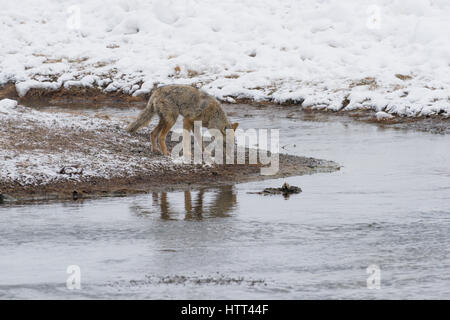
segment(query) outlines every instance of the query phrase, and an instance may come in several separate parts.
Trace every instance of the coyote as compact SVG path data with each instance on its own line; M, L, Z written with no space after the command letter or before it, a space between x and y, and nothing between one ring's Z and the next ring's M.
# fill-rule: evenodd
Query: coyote
M148 124L154 115L158 114L159 118L159 122L150 135L152 150L158 150L157 139L160 147L161 152L165 155L169 155L165 142L166 136L175 123L180 114L184 117L183 122L183 126L184 132L194 131L194 121L201 121L203 126L209 129L219 129L224 137L227 129L236 130L238 123L230 123L225 113L216 99L202 91L187 85L168 85L157 88L151 96L145 109L138 115L137 119L128 126L126 130L131 133L135 132L140 128ZM196 137L197 142L201 141L201 137Z

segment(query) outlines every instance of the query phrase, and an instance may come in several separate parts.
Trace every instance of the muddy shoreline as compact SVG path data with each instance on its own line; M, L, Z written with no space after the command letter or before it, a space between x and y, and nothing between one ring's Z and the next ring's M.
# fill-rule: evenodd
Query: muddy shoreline
M78 180L69 180L53 182L44 184L24 185L7 181L0 181L0 203L58 200L78 200L103 197L117 197L143 193L182 190L191 190L208 187L215 187L239 183L269 179L273 179L291 176L311 174L322 172L332 172L340 169L339 165L333 161L279 154L280 169L277 174L269 176L260 175L260 165L215 165L206 167L199 165L187 165L179 166L179 169L161 166L160 170L146 171L137 171L132 175L107 178L96 177L92 178L82 178Z
M210 168L194 168L180 172L168 172L164 170L159 173L142 174L128 177L98 178L88 179L81 181L64 181L42 185L23 186L19 184L13 184L0 182L0 187L2 198L0 204L36 201L61 200L78 200L103 197L117 197L143 193L183 190L193 190L208 187L215 187L239 183L318 173L323 172L332 172L340 169L337 163L330 161L311 158L306 158L280 154L280 170L277 174L270 176L263 176L259 174L259 166L241 165L234 165L214 166Z

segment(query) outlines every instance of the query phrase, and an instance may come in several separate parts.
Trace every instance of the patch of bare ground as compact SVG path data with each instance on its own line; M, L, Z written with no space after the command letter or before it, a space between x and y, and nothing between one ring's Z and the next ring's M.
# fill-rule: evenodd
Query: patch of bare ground
M38 106L55 106L66 107L82 106L88 108L96 108L108 105L119 107L138 107L143 108L146 104L151 94L147 94L138 96L133 96L120 92L103 92L100 88L80 87L75 86L67 88L61 86L58 90L36 89L30 89L24 97L19 96L13 83L8 83L0 88L0 99L8 98L16 100L21 104L35 107Z

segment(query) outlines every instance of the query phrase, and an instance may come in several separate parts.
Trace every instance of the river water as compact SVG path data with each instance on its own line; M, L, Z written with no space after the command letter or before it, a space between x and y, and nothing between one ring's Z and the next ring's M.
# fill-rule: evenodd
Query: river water
M450 298L450 140L449 136L406 130L383 129L371 124L359 123L340 116L312 116L297 110L274 107L270 109L237 106L228 106L232 119L239 121L242 128L280 128L280 144L287 153L333 160L344 166L339 172L247 183L211 189L148 194L129 197L88 200L81 202L53 202L40 204L0 206L0 298L59 298L242 299L313 299ZM288 197L251 194L267 187L279 187L284 181L302 188L304 192ZM81 288L70 290L66 287L67 268L72 265L79 266Z

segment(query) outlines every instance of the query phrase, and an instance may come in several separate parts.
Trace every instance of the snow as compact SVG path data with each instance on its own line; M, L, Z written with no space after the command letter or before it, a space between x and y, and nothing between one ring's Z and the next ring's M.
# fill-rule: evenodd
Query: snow
M17 105L18 104L17 101L10 99L4 99L0 100L0 113L4 113L5 114L11 112Z
M376 113L376 116L377 120L388 120L393 118L393 116L385 112L381 111L380 111Z
M54 0L3 0L0 15L0 84L14 82L20 96L24 96L32 88L54 89L64 86L98 87L107 92L118 91L134 95L148 93L154 84L183 83L194 83L216 97L231 102L238 97L279 102L302 101L305 107L338 110L366 109L407 116L450 115L450 2L445 0L365 0L359 1L317 0L226 0L153 0L68 0L63 2ZM350 101L344 108L343 101Z

